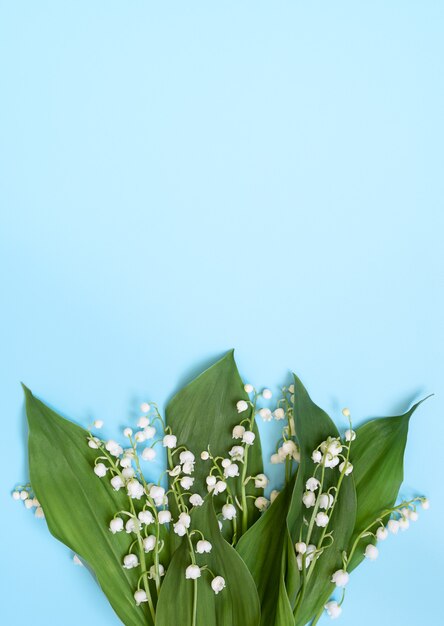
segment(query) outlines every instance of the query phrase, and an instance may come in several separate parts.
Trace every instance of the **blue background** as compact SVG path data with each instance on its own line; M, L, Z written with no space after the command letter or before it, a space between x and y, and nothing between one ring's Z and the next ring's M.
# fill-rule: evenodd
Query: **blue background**
M443 430L443 176L443 2L437 1L196 2L38 1L0 2L1 142L1 368L2 470L1 474L2 624L110 626L119 623L86 570L72 566L68 551L49 535L44 524L10 498L11 487L27 477L26 436L20 380L65 414L86 425L91 417L106 419L108 434L115 434L138 401L149 397L163 404L178 387L229 348L234 347L241 372L248 381L277 388L292 368L300 374L315 400L342 424L340 408L349 404L356 423L376 415L395 414L429 392L438 394L421 408L412 423L406 462L406 494L425 492L433 506L410 531L387 541L376 563L365 563L352 577L344 607L343 626L435 623L442 612L443 515L441 469Z

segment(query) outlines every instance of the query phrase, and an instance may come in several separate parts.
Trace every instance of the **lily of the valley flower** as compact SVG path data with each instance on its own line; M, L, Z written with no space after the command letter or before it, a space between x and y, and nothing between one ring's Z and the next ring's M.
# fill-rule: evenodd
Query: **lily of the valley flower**
M156 485L152 485L149 492L150 497L152 498L157 506L160 506L163 502L165 495L165 490L163 487Z
M129 554L124 557L123 562L123 567L126 569L132 569L138 567L139 563L138 557L133 554Z
M195 493L196 494L192 494L189 499L191 505L195 507L199 507L203 505L203 501L204 502L202 498L199 494Z
M155 549L156 543L156 536L152 535L149 535L149 536L143 539L143 546L144 550L146 553L150 552Z
M376 560L379 554L377 547L372 544L368 544L370 545L367 545L364 553L365 557L370 560Z
M265 474L259 474L254 478L255 486L257 489L261 488L265 489L268 486L269 480Z
M244 456L245 450L243 446L235 445L237 446L233 446L229 452L229 454L233 460L234 461L238 461L242 460Z
M313 492L317 490L318 489L320 485L320 481L314 477L310 477L306 482L306 489Z
M248 444L246 445L251 445L254 443L255 437L256 436L254 432L250 431L245 431L242 439L243 443Z
M341 615L342 611L342 607L335 601L329 601L324 607L327 612L327 613L331 619L336 619Z
M145 590L141 589L138 589L134 594L134 598L137 606L140 606L140 604L148 601L147 595Z
M124 523L122 519L119 517L115 517L117 518L112 519L109 526L110 530L113 534L115 534L122 531L124 527Z
M270 494L270 502L273 503L274 501L278 496L280 492L279 491L275 489L276 490L272 490Z
M224 589L226 585L225 580L222 576L215 576L211 582L211 586L213 590L216 595Z
M313 491L308 491L303 494L302 501L306 508L310 508L314 506L316 501L316 496Z
M101 478L105 476L107 472L108 468L102 463L97 463L94 468L94 471L97 476Z
M394 519L390 519L388 522L387 527L389 531L390 532L395 535L398 533L399 529L399 523L398 521Z
M222 506L222 515L224 520L231 520L235 518L236 516L236 509L234 505L228 503Z
M319 512L316 516L315 518L315 522L318 527L326 527L329 522L329 518L327 514L323 512Z
M313 462L317 464L321 463L322 459L322 454L319 450L315 450L312 454L312 458Z
M270 409L268 408L261 408L259 411L259 415L262 419L264 422L268 422L272 420L273 415Z
M285 412L283 408L280 407L276 409L275 410L273 413L274 418L279 421L285 419Z
M185 573L186 579L190 579L194 580L200 577L201 575L201 571L199 566L194 564L187 566Z
M262 496L259 497L254 500L254 503L257 509L262 512L263 511L267 509L270 503L268 499Z
M205 540L199 540L196 545L196 552L200 554L209 553L210 553L212 548L212 544L209 541Z
M232 434L232 438L235 439L242 439L245 431L245 427L242 425L236 425L233 429Z
M153 448L149 447L144 448L144 449L141 454L141 458L146 461L150 461L154 460L156 456L156 452Z
M111 479L111 485L114 490L115 491L119 491L124 485L124 483L121 477L122 476L113 476Z
M172 449L176 447L177 445L177 438L175 435L169 434L164 436L163 441L163 446L167 448Z
M341 569L339 570L338 570L332 575L331 582L335 584L336 586L337 587L342 588L346 586L348 584L349 580L349 575L345 570Z
M220 480L218 481L217 481L212 492L214 496L215 495L218 495L226 490L227 486L226 482Z
M172 519L171 511L167 510L162 510L158 512L158 518L159 524L163 524L170 523Z
M144 416L141 416L137 422L137 426L140 428L147 428L150 422L148 417Z
M356 438L356 432L354 431L355 430L349 429L345 431L345 440L348 442L354 441Z
M129 480L129 481L126 486L128 496L132 498L133 499L140 499L144 494L144 488L142 484L136 479L132 478L134 479Z
M326 510L330 508L333 505L334 499L333 495L329 493L325 493L321 495L319 499L319 507L322 509Z
M381 526L377 529L376 534L377 539L381 541L386 540L389 534L387 528Z
M248 403L244 400L241 400L236 403L236 407L239 414L240 413L245 412L249 407Z
M230 464L224 468L224 474L225 478L231 478L239 476L239 468L237 464L230 461Z
M191 488L194 482L194 478L189 476L185 476L180 480L180 484L182 487L183 488L187 490Z
M346 476L350 475L353 471L353 465L349 462L342 462L339 466L339 470L342 474L343 471L345 475Z
M151 512L146 510L144 510L139 512L138 517L139 521L144 524L147 525L153 524L155 520Z

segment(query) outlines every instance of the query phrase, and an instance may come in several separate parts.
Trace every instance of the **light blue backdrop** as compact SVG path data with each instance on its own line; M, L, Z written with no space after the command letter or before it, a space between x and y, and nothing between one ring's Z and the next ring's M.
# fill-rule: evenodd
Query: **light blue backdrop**
M0 619L3 624L110 626L118 621L86 571L72 566L68 553L30 513L10 499L10 489L26 476L26 436L20 380L61 411L86 425L90 417L105 418L111 435L123 424L134 401L148 396L164 403L176 388L228 348L235 347L241 372L249 381L276 388L293 368L301 376L315 399L340 421L340 407L349 405L357 422L372 416L396 413L430 391L438 393L414 416L406 461L406 490L428 493L434 505L412 530L385 543L377 563L365 563L352 577L342 619L344 626L435 624L442 612L442 538L443 346L443 98L444 6L441 1L196 2L38 1L0 2L1 146L1 371L2 467L1 480L2 601Z

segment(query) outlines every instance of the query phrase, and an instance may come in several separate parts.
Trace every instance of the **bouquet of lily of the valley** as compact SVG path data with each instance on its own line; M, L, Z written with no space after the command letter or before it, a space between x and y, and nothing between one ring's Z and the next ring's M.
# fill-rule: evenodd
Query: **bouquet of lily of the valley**
M17 488L12 495L45 519L52 534L74 551L76 561L90 568L121 621L127 626L300 626L316 624L325 610L333 619L340 615L350 573L364 559L375 560L378 555L378 543L406 528L418 518L418 507L428 508L428 501L422 496L399 502L398 495L403 477L403 458L410 418L418 404L401 416L376 419L353 430L348 408L342 411L351 424L341 435L328 415L313 403L297 376L275 402L269 389L259 392L251 385L242 383L231 351L172 398L163 417L155 403L142 403L136 427L123 430L125 444L98 436L103 423L97 420L87 431L57 415L25 388L29 433L30 484ZM281 421L282 433L270 462L283 465L281 489L269 492L269 481L264 472L257 419ZM148 480L149 466L161 449L166 449L167 470L155 480Z

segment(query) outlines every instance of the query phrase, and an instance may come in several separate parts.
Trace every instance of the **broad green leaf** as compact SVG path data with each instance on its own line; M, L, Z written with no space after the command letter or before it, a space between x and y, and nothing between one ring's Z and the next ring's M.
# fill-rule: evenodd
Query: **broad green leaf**
M195 469L193 490L203 496L207 494L205 480L211 465L200 461L200 453L209 447L213 456L228 457L228 451L238 442L232 439L232 430L241 420L251 415L250 410L239 415L235 404L240 400L249 400L236 366L232 350L221 359L176 394L169 403L166 409L166 421L178 439L178 445L184 445L193 452L199 461ZM253 426L256 437L254 445L250 447L248 459L248 475L254 475L263 472L262 456L259 433L256 425ZM250 497L247 502L249 522L249 526L259 517L259 513ZM235 495L240 499L241 479L229 479L229 483ZM247 494L261 495L250 480L247 486ZM238 516L240 523L240 510Z
M285 583L287 568L292 567L292 572L288 575L300 577L295 561L287 558L289 549L294 553L289 536L286 518L294 483L293 479L287 485L270 507L254 525L241 538L236 548L250 571L256 584L261 604L261 626L293 626L294 621Z
M332 573L340 567L342 562L341 554L347 547L354 527L356 514L356 496L353 480L350 476L344 478L336 506L328 528L334 532L334 541L331 547L326 548L317 561L313 574L305 587L300 604L296 604L295 617L295 626L303 626L314 617L334 587L330 582ZM338 430L328 415L313 402L298 377L294 376L295 393L294 408L296 435L300 444L301 459L288 515L288 521L292 543L299 540L302 532L307 532L303 517L310 519L312 509L306 509L302 502L306 480L313 475L315 465L311 458L312 453L323 440L330 436L335 437L339 436ZM324 491L330 486L336 484L340 472L336 469L326 469L326 480ZM317 544L322 530L315 527L310 543Z
M87 446L87 431L60 416L32 395L31 391L24 387L29 428L29 462L31 483L37 497L43 507L50 532L82 558L94 572L98 582L118 616L126 626L141 626L153 623L145 606L137 608L132 595L137 587L138 570L125 570L122 566L122 559L127 552L131 540L126 533L112 534L109 530L109 522L117 511L126 508L127 498L112 490L108 480L99 479L93 471L96 452Z
M417 402L409 411L400 416L375 419L356 429L357 436L351 447L351 458L354 468L353 474L355 482L357 498L357 513L355 526L350 548L358 536L385 510L392 508L396 501L403 479L403 469L404 453L406 445L410 418L421 402ZM354 554L349 568L353 569L362 561L364 549L369 542L368 536L358 546Z
M211 588L212 574L207 570L202 571L201 577L196 582L185 578L185 570L191 563L188 544L185 540L174 554L160 592L156 618L156 626L260 626L260 605L255 584L248 569L234 548L225 541L220 532L213 506L212 496L207 496L203 506L193 510L191 528L198 528L212 545L210 554L196 555L198 566L207 566L215 576L221 575L226 580L226 588L216 595ZM196 617L193 621L193 606L196 606ZM195 605L194 600L195 587L197 595Z

